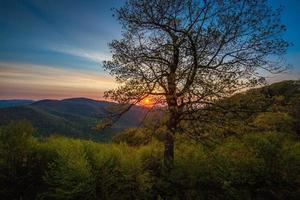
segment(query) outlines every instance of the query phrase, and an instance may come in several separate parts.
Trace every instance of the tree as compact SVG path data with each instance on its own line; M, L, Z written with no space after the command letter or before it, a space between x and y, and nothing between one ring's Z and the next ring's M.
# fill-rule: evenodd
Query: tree
M159 103L167 106L168 116L167 129L164 140L165 150L164 157L166 166L172 167L174 152L174 135L180 127L180 122L187 120L199 120L199 116L193 115L199 110L209 106L219 100L245 88L256 86L264 81L263 77L264 71L277 73L285 69L286 65L281 59L289 45L281 36L285 30L285 26L281 25L280 18L281 9L273 10L266 0L128 0L124 6L115 10L116 17L123 26L123 37L119 40L114 40L109 44L113 55L112 60L104 62L104 68L115 76L120 85L117 89L110 90L105 93L106 97L128 106L126 110L146 97L154 99Z
M36 175L34 171L35 167L34 163L34 158L32 154L32 150L33 142L32 135L34 131L33 127L29 122L25 121L21 121L17 122L12 122L7 125L0 128L0 187L1 185L0 194L4 199L23 199L27 196L31 197L34 196L35 190L35 185L38 181Z

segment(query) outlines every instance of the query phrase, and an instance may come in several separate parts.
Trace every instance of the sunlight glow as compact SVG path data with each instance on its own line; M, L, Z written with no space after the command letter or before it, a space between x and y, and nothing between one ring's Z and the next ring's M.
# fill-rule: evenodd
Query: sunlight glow
M142 105L147 107L152 106L152 102L150 98L148 97L147 97L143 99L141 103Z

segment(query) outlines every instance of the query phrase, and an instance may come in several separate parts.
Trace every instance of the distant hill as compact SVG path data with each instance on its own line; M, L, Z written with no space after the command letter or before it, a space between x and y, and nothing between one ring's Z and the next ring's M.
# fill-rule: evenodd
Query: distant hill
M215 118L217 124L221 117L223 123L229 122L227 128L233 132L241 127L241 123L253 125L259 123L263 126L270 126L270 123L276 123L278 127L281 123L288 124L282 120L290 120L292 124L292 129L300 136L300 81L284 81L275 83L270 85L255 89L252 89L242 93L237 94L221 101L216 105L218 105L232 112L226 112L218 118L216 113L212 113L211 118ZM280 129L284 129L283 125ZM233 125L235 122L236 126Z
M0 125L6 124L11 121L15 121L25 119L30 121L37 130L37 133L41 136L47 136L53 134L60 134L72 137L99 140L109 140L111 136L125 128L133 127L137 127L143 117L148 112L146 108L135 106L128 112L121 117L121 118L113 127L100 132L95 130L94 129L97 123L102 118L106 116L110 113L108 107L115 105L115 103L104 101L100 101L84 98L71 98L73 99L55 100L43 100L32 103L28 105L0 108Z
M17 99L14 99L10 100L0 100L0 108L10 107L19 106L32 104L35 101L31 100L25 100Z
M279 82L263 87L255 89L252 89L246 92L237 94L221 102L222 105L229 107L237 108L249 111L254 111L248 113L256 115L260 112L285 112L289 114L295 118L300 120L300 81L295 81L289 80L291 81L285 81Z
M242 92L221 100L212 105L206 107L198 112L193 114L193 118L197 118L197 121L192 121L188 120L183 122L183 126L182 131L186 131L188 135L205 144L213 146L229 136L236 135L241 135L260 132L262 133L271 132L275 132L285 134L297 135L300 136L300 81L284 81Z

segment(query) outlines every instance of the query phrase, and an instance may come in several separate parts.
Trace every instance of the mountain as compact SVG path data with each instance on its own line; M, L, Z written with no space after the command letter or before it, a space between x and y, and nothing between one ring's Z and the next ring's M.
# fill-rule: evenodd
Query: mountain
M246 91L247 92L237 94L221 102L221 106L222 105L226 107L231 107L236 108L242 110L250 111L248 115L255 115L262 112L283 112L287 113L292 116L296 119L300 119L300 81L295 81L289 80L291 81L285 81L274 83L270 85L263 87Z
M231 133L238 131L244 126L247 125L254 126L254 125L267 128L276 127L277 131L286 132L288 131L286 126L289 124L291 129L300 135L300 81L291 81L283 81L259 88L249 90L238 94L218 102L217 107L217 112L212 112L211 118L218 123L222 122L222 129L226 129ZM225 113L221 111L225 109ZM210 123L208 126L212 126Z
M27 100L17 99L14 99L10 100L0 100L0 108L10 107L19 106L32 104L35 101L31 100Z
M31 103L32 104L13 107L0 108L0 125L3 125L13 121L21 120L25 119L31 122L36 129L39 136L48 136L52 134L60 134L72 137L97 140L108 140L115 134L125 128L133 127L137 127L147 112L147 108L136 106L133 107L129 112L125 113L113 127L100 131L95 130L96 124L106 116L111 113L108 108L112 106L116 106L117 104L105 101L100 101L84 98L70 98L72 99L56 100L43 100Z

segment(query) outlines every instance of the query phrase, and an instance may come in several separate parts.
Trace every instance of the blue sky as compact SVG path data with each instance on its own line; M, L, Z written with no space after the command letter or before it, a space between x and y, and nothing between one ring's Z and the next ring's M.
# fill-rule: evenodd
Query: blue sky
M97 99L101 99L103 91L116 85L114 81L101 67L101 61L111 57L107 44L113 39L120 38L121 34L121 27L112 16L111 8L121 6L125 0L0 0L0 99L21 98L41 99L46 98L62 98L80 96L84 96ZM300 79L300 0L270 0L272 6L277 7L282 4L285 8L282 17L283 23L287 25L288 30L284 36L295 45L288 49L287 60L293 67L293 71L273 78L271 81L286 79Z

